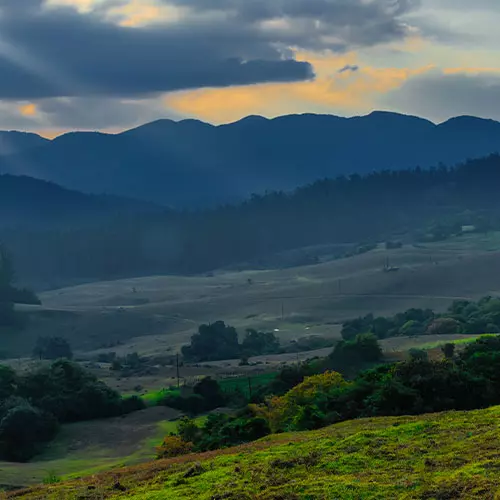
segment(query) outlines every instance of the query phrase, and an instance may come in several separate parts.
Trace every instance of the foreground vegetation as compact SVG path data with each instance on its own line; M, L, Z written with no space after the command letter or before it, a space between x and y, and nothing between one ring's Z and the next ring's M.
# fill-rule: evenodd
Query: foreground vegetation
M251 444L226 450L163 460L133 468L118 470L72 482L37 487L32 489L8 494L7 498L38 499L83 498L87 499L124 498L140 500L160 499L298 500L341 498L347 500L362 499L495 499L500 492L498 481L498 451L500 447L500 432L497 424L500 417L500 406L488 409L468 412L451 412L413 417L386 417L355 420L334 425L318 431L275 435Z

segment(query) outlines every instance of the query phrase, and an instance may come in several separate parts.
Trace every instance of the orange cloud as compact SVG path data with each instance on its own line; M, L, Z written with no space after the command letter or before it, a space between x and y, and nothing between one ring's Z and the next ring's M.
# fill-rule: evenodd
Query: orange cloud
M66 6L75 7L78 11L83 12L87 12L91 11L94 6L104 0L48 0L47 3L48 6Z
M27 103L29 104L22 105L18 108L21 115L28 117L32 117L37 115L38 111L37 105L33 103Z
M182 8L157 3L157 0L130 0L127 4L110 9L108 15L119 20L120 25L126 27L137 27L160 21L163 23L168 22L174 22L179 20L183 14Z
M297 59L310 61L314 66L317 77L314 81L291 83L263 84L241 87L233 87L218 89L205 89L168 94L164 98L165 105L181 113L214 122L225 122L235 120L249 114L257 114L272 116L294 112L334 112L356 113L372 109L376 96L398 88L411 77L434 69L431 65L414 69L404 68L377 68L360 65L356 53L341 55L327 54L323 55L299 53ZM347 65L359 65L358 71L338 73L339 69Z
M455 68L446 68L442 70L445 75L462 74L475 75L483 73L500 73L500 67L457 67Z

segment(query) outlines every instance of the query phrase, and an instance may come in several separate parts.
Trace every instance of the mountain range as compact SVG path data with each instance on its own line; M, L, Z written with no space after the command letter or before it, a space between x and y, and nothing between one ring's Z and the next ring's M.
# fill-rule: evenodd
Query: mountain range
M321 178L380 170L435 166L440 163L451 165L473 158L500 151L500 122L468 116L456 117L438 125L421 118L393 113L377 111L365 116L346 118L330 115L291 115L270 119L257 116L250 116L232 124L215 126L196 120L173 121L160 120L117 134L86 132L71 132L49 141L34 134L7 132L0 133L0 173L23 175L54 182L66 188L89 193L130 197L176 208L198 207L238 201L252 194L272 190L288 190Z

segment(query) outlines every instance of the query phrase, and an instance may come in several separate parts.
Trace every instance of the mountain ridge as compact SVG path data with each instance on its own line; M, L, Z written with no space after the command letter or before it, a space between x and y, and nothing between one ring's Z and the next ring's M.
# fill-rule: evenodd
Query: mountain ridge
M66 188L96 194L109 194L142 200L175 208L196 208L240 201L252 194L275 190L289 190L321 178L390 169L397 170L419 167L428 168L442 163L452 165L500 151L500 122L471 116L458 116L437 124L420 117L385 111L374 111L367 115L350 117L311 113L288 115L271 118L249 116L232 123L217 125L191 119L176 121L162 118L116 134L97 132L71 132L9 155L0 156L0 173L22 174L54 182Z

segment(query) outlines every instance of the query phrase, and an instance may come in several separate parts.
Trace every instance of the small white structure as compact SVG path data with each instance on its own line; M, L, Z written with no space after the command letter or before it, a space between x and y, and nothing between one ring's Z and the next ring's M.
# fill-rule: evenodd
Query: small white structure
M473 225L465 225L461 227L462 233L471 233L475 231L476 231L476 227Z

